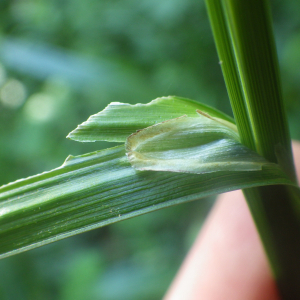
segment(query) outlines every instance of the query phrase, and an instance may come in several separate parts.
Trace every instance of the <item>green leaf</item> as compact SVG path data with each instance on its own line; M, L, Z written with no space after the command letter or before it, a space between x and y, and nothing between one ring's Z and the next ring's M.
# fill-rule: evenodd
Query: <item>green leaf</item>
M192 174L165 172L138 171L132 168L126 156L124 146L120 146L104 150L76 157L69 157L63 165L56 169L0 187L0 257L5 257L68 237L83 232L165 207L197 199L209 195L242 188L272 184L290 184L289 180L281 170L275 164L266 166L261 170L243 172L239 171Z
M92 116L85 122L78 126L75 130L70 133L67 137L74 140L82 142L107 141L116 142L125 142L127 137L136 131L160 122L179 117L185 114L191 117L197 117L196 109L197 109L217 118L223 119L234 124L233 119L219 111L203 104L187 99L173 96L169 96L156 99L147 104L137 104L133 105L116 102L111 103L102 111Z
M216 119L212 119L201 114L195 118L184 116L157 124L146 128L133 134L127 139L126 148L128 157L133 166L138 170L166 171L192 173L198 174L221 171L245 171L260 170L264 165L271 164L253 151L243 145L239 141L239 137L234 128L226 126L228 122L224 123L221 119L221 123Z

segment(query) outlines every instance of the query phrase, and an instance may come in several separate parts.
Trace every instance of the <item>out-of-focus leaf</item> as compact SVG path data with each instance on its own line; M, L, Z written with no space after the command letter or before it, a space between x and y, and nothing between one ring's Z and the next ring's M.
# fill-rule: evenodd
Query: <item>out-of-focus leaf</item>
M248 172L234 171L229 172L221 171L212 173L192 174L165 172L138 171L133 169L126 156L124 146L116 147L76 157L69 157L61 167L47 172L0 187L0 257L5 257L68 237L73 235L162 208L176 204L198 199L205 196L237 189L272 184L290 184L290 181L277 165L267 165L260 170Z
M199 110L213 117L225 120L231 123L235 126L233 121L230 117L215 109L200 103L188 99L171 96L156 99L147 104L137 104L133 105L116 102L111 103L102 111L92 116L85 122L80 125L68 135L68 138L82 142L106 141L119 142L125 142L127 137L134 132L160 122L179 117L185 114L191 117L198 117L196 110Z
M219 171L245 171L258 170L270 163L253 151L241 144L237 133L229 127L215 120L199 114L199 118L195 118L184 116L153 125L133 134L127 140L126 147L127 155L134 168L141 170L164 171L194 173L198 174Z

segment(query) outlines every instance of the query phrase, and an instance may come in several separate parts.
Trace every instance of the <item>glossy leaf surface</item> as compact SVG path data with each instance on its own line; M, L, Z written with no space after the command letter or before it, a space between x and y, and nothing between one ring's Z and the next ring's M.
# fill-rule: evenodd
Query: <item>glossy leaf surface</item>
M230 117L215 109L195 101L183 98L172 96L155 99L147 104L138 104L132 105L124 103L114 102L110 104L102 111L92 116L85 122L80 125L68 135L68 138L82 142L106 141L117 142L125 142L127 137L134 132L160 122L179 117L186 114L190 117L197 117L196 110L200 110L214 117L226 120L231 123L235 123Z
M124 145L76 157L71 157L59 168L0 187L0 252L2 258L14 254L46 244L83 232L165 207L197 199L209 195L237 189L270 184L289 184L290 182L282 171L275 165L268 165L260 170L248 172L236 171L229 172L221 171L212 173L196 174L190 174L167 172L138 171L133 168L126 157Z

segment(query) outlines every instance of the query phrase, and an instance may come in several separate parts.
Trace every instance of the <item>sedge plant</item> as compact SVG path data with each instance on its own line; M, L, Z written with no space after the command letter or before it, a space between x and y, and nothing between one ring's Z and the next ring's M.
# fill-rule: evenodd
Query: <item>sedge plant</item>
M300 245L298 241L300 235L299 196L291 149L291 142L282 97L278 65L271 21L269 4L267 0L206 0L207 9L226 86L234 115L234 119L211 107L185 98L170 96L156 99L147 104L131 105L114 101L102 111L92 116L69 134L68 138L81 142L109 141L120 142L119 146L78 156L69 156L61 166L53 170L8 184L0 188L0 257L4 258L28 250L83 232L173 205L236 189L242 188L271 265L282 299L300 299Z

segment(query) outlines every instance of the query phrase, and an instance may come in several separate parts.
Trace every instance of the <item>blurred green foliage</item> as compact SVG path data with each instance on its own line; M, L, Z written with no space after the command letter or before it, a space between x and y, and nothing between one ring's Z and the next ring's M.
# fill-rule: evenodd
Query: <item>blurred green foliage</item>
M231 114L230 108L209 26L203 1L182 0L1 0L0 8L0 185L59 166L69 154L76 155L111 146L111 143L99 143L83 144L65 139L66 134L91 115L101 110L110 102L145 103L159 96L176 95L198 100ZM0 261L0 299L62 299L92 299L160 299L169 285L203 220L213 199L203 199L197 202L176 206L90 232ZM284 93L293 138L300 139L299 123L300 107L300 2L296 0L280 1L272 1L275 31L282 73Z

